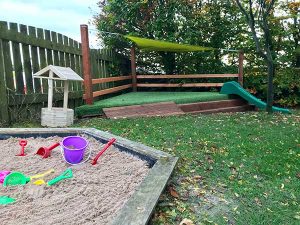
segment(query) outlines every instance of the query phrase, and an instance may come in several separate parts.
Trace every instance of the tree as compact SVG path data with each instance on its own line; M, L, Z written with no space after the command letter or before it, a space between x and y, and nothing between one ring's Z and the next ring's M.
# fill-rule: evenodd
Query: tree
M296 0L287 0L283 1L278 1L276 8L276 16L271 20L273 29L273 34L276 52L282 51L286 52L281 57L279 53L277 62L282 64L280 65L288 65L292 67L300 68L300 54L296 52L300 52L300 2Z
M275 0L247 0L245 4L239 0L235 0L239 8L244 15L251 31L252 37L255 43L257 53L262 57L267 65L268 71L268 83L267 100L267 104L266 111L272 114L272 108L274 96L273 85L273 80L275 73L275 61L276 55L274 49L273 41L269 22L275 2ZM258 35L260 31L263 35Z
M300 13L300 2L289 2L287 5L289 9L291 17L293 22L290 24L292 33L293 34L295 53L295 61L294 63L295 67L300 68L300 45L299 47L300 39L300 26L299 22L298 17Z
M218 48L234 48L239 45L237 38L241 38L241 34L243 30L240 25L241 15L237 13L239 8L229 0L220 1L216 0L134 0L130 1L118 0L105 0L98 3L101 12L96 16L94 21L101 33L100 34L106 46L117 48L119 52L126 53L123 49L129 47L128 42L116 35L111 35L101 31L123 34L129 34L152 39L156 39L180 43L204 46ZM161 67L166 73L171 74L175 72L186 73L208 72L217 73L223 70L222 53L218 51L207 53L193 53L181 54L167 53L148 53L142 56L137 51L137 58L145 60L154 66L148 69L155 72L161 71L158 65L162 65ZM243 20L242 26L246 26Z
M152 39L160 39L168 41L176 41L176 38L180 21L175 18L178 9L180 5L177 0L149 0L139 1L135 0L131 1L115 0L105 0L98 3L101 10L99 14L95 18L95 23L100 31L113 32L121 34L130 34ZM125 54L124 48L129 47L128 42L118 36L110 35L107 33L99 33L107 46L112 46ZM159 53L162 60L163 67L166 73L173 74L175 67L175 58L173 53ZM140 56L138 53L137 55L138 59ZM153 54L149 55L153 58ZM157 53L155 55L157 59ZM148 58L144 56L143 58Z

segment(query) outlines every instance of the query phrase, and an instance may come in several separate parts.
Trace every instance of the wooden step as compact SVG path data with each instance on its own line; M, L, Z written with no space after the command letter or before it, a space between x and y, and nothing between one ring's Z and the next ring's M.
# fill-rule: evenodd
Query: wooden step
M179 104L179 106L184 112L188 113L196 111L215 109L222 108L232 107L246 105L247 103L247 102L241 99L233 99L229 100L224 100L216 101L202 102L183 104Z
M255 106L251 105L244 105L240 106L228 107L221 108L209 109L197 111L185 112L188 114L208 114L217 113L234 112L243 112L255 110Z
M181 115L186 114L173 102L162 102L160 103L149 104L137 105L120 107L104 108L103 111L105 114L107 118L115 119L119 118L123 118L144 117L162 116L177 115Z

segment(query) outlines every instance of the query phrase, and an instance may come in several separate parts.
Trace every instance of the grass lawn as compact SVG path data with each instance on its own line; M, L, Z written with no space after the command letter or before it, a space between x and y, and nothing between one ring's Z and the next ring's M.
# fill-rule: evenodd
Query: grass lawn
M177 167L169 183L156 208L151 224L178 224L185 218L190 220L197 224L254 224L300 224L300 111L296 110L293 115L283 115L277 114L271 115L261 112L189 116L178 116L174 117L108 120L98 118L80 121L76 126L85 127L92 127L108 131L126 138L131 139L170 153L180 157Z
M224 100L229 99L229 96L224 94L219 94L219 92L132 92L120 95L106 99L95 102L93 105L84 105L76 108L75 112L77 116L92 115L101 113L103 108L135 105L142 104L162 102L173 101L178 104L179 104L208 101Z

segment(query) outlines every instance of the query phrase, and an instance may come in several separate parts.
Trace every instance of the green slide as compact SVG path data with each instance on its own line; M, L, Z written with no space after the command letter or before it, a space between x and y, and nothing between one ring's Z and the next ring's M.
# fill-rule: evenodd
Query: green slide
M253 95L240 86L240 84L234 81L230 81L232 82L225 82L221 89L220 94L233 94L238 95L250 103L254 105L260 109L266 109L266 103L257 98ZM287 109L277 107L273 106L272 108L273 112L277 112L286 113L290 114L291 112Z

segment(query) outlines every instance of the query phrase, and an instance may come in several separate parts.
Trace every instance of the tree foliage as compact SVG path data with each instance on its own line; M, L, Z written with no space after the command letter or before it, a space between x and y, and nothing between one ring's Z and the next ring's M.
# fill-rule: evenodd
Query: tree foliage
M147 38L163 40L180 43L212 47L223 49L240 47L237 39L241 39L242 28L238 25L242 15L237 14L237 7L230 1L216 1L156 0L135 1L110 0L99 3L102 12L97 16L95 20L100 31L134 35ZM143 58L150 58L155 65L160 62L164 65L163 68L167 74L175 72L186 73L195 72L201 70L216 72L222 68L222 62L221 58L223 53L216 51L212 53L202 53L176 54L176 69L175 66L175 55L172 53L162 53L158 54L152 53L148 55L143 54ZM124 52L124 48L129 47L128 42L116 35L112 35L108 33L100 33L106 45L115 47L120 51ZM209 57L212 63L206 63L205 57ZM187 67L187 64L193 65Z

